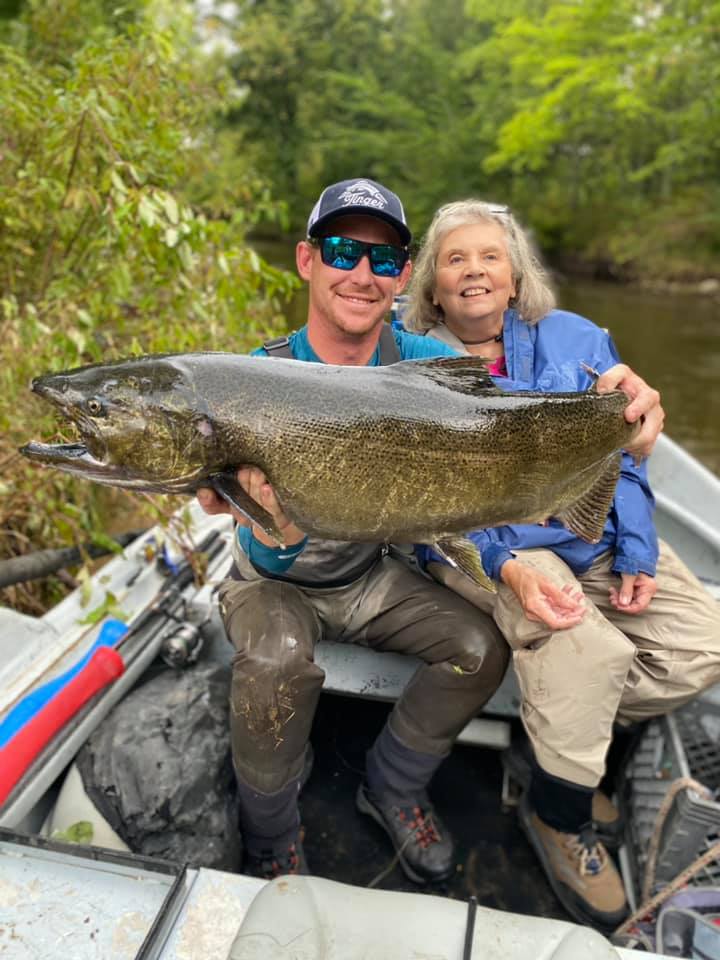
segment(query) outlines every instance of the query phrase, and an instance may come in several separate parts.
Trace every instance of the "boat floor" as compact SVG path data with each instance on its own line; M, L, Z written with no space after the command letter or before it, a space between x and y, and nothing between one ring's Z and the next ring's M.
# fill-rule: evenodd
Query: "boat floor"
M304 846L311 873L363 887L418 892L418 886L407 879L395 861L386 834L370 819L355 810L355 795L364 767L364 755L384 723L391 704L322 694L311 734L315 757L312 774L301 796L301 810L305 833ZM473 894L483 906L545 917L570 919L553 895L521 829L514 809L502 810L502 769L499 752L488 748L456 745L433 779L431 794L439 813L454 837L457 845L457 873L445 884L424 889L466 901Z

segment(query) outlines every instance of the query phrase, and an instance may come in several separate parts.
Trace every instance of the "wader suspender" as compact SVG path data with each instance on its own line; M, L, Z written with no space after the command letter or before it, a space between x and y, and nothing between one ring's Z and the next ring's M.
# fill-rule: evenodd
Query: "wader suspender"
M379 341L380 353L380 365L388 365L401 361L401 356L390 324L384 323L381 332ZM263 346L270 357L276 357L288 359L293 359L288 337L283 336L265 342Z

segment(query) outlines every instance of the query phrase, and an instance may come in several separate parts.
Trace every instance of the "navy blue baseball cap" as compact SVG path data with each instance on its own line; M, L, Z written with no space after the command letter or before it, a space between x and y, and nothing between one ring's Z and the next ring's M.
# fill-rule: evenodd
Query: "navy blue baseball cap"
M307 227L307 237L318 237L332 220L346 215L357 214L376 217L388 223L397 231L403 244L407 246L413 237L408 227L402 203L396 194L377 182L366 178L359 178L339 182L325 188L320 196L309 217Z

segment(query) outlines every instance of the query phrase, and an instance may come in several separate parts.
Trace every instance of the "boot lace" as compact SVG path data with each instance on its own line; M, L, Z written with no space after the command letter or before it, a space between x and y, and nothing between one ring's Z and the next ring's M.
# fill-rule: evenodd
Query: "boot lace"
M427 813L418 805L410 807L398 808L397 818L411 831L416 843L425 850L433 843L440 842L441 838L436 826L432 813Z
M260 871L264 879L271 880L279 876L296 875L300 874L300 857L295 843L292 843L288 848L287 852L280 854L271 851L267 851L262 857L258 858L260 862Z
M567 845L573 856L578 861L579 873L583 876L596 876L604 869L607 863L607 854L603 845L599 841L592 830L584 830L576 835L571 835L567 841Z

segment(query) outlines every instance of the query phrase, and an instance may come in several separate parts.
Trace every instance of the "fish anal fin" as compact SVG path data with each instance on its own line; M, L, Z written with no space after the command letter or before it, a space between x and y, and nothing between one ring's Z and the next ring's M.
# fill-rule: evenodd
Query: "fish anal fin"
M454 567L467 576L476 584L491 592L496 592L496 587L494 583L485 572L478 549L472 541L465 537L443 538L433 544L435 550Z
M246 492L238 482L235 474L230 472L212 474L207 481L216 492L228 503L253 523L258 525L266 534L276 540L280 547L284 545L284 537L277 528L271 514L267 511L251 497Z
M496 385L488 371L489 361L485 358L473 356L459 356L403 361L393 365L393 371L401 373L409 372L426 377L454 392L472 395L486 395L492 393L498 394L502 392Z
M609 458L604 469L588 491L577 501L556 514L557 518L574 534L589 543L598 543L601 539L609 511L612 504L619 475L622 454L619 450Z

